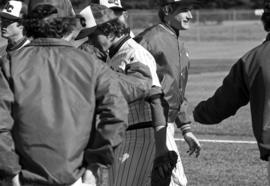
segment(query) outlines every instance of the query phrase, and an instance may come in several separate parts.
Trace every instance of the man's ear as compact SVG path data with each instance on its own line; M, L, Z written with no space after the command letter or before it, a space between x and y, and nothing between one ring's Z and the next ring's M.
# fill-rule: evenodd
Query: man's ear
M168 4L170 5L166 5L163 7L163 11L166 16L167 16L173 12L173 8L172 5Z
M24 30L24 26L20 23L17 23L17 27L21 29L23 31Z
M116 38L115 34L111 33L107 36L106 36L110 42L114 41L115 37Z

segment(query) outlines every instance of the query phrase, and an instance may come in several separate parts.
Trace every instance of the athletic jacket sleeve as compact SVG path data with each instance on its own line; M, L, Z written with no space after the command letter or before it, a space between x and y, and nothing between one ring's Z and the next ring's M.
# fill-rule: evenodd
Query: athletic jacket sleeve
M122 72L124 73L118 73L118 76L120 80L120 85L122 92L128 103L130 103L140 99L142 99L149 95L149 92L151 88L152 84L152 79L150 69L145 65L139 62L133 62L135 63L127 64L124 70Z
M200 102L195 108L193 113L195 121L205 124L215 124L220 122L230 116L234 115L239 108L247 104L249 100L249 93L246 81L246 75L244 71L244 65L242 60L239 60L231 69L230 73L226 76L221 87L218 88L215 93L212 97L205 101Z
M20 167L17 153L16 155L15 149L14 142L11 135L11 131L13 127L14 122L12 116L11 110L14 99L13 94L11 90L7 80L3 74L2 69L0 72L0 179L5 179L10 177L10 178L18 174L21 168Z
M103 165L108 166L113 163L113 149L121 143L123 135L126 129L127 125L128 106L126 101L120 90L119 85L116 74L110 68L105 65L100 65L102 66L97 79L96 92L96 124L92 130L92 134L88 148L86 152L86 160L88 164L99 164Z

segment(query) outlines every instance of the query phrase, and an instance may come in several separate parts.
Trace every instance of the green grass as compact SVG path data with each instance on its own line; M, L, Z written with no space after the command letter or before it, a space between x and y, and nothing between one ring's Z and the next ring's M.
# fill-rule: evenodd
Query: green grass
M179 146L183 163L185 170L186 175L188 179L189 186L263 186L267 185L267 178L266 163L259 161L258 158L259 154L256 145L227 144L202 143L203 149L199 158L189 157L185 152L187 148L184 142L180 142Z

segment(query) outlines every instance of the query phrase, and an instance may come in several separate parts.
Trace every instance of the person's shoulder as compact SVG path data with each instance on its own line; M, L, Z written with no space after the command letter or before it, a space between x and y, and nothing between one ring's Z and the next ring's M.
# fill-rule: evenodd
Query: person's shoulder
M257 56L257 57L261 56L266 55L270 56L269 49L270 51L270 41L264 41L264 42L258 45L251 49L247 52L244 54L242 58L246 58L252 56L252 57Z
M140 43L143 40L154 40L156 38L160 37L161 34L162 36L163 31L161 25L159 24L152 26L148 28L147 28L143 31L137 35L136 36L134 39L138 42Z

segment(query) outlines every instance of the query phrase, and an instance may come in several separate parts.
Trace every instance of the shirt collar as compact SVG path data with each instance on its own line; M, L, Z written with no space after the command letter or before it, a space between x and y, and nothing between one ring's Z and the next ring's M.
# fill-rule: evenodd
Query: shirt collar
M24 45L27 40L27 38L25 37L19 40L19 41L14 44L8 43L6 50L8 52L10 52L16 50L20 48Z
M127 35L122 38L114 45L109 48L109 57L112 58L119 50L125 42L131 38L130 35Z

